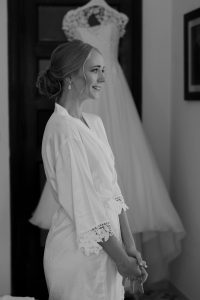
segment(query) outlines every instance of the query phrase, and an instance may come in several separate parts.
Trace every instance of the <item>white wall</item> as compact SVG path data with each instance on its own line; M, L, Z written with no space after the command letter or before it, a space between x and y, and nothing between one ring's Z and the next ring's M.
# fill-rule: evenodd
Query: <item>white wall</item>
M172 40L171 36L172 32L172 0L143 0L143 92L143 122L144 128L151 145L167 187L169 188L170 176L170 149L171 115L171 78L172 56Z
M184 221L187 233L182 254L173 265L172 279L177 286L192 300L200 300L200 295L199 270L200 264L200 224L199 220L200 210L200 102L190 102L184 101L184 85L183 52L183 15L192 10L200 7L200 0L177 0L173 2L173 65L172 80L173 84L172 101L172 145L171 158L171 184L173 197Z
M9 170L9 142L8 119L8 70L7 29L7 0L0 0L0 295L6 294L10 293L10 250L10 203Z
M199 270L200 264L200 224L199 220L200 210L200 112L200 102L184 102L183 44L183 15L188 12L200 6L200 0L143 0L143 121L145 129L151 143L159 165L165 180L170 190L173 202L183 222L187 232L187 236L184 241L182 254L172 263L171 272L171 281L191 300L200 300Z

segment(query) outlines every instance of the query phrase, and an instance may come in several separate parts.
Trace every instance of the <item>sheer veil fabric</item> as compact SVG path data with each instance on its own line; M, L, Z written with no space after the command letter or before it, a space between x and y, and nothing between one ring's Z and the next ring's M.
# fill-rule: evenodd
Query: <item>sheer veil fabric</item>
M184 237L185 233L182 223L173 205L150 147L146 138L129 88L121 67L118 61L118 49L120 37L123 37L128 19L126 15L117 11L112 8L103 0L92 0L86 5L70 11L64 17L62 26L66 35L69 40L75 39L80 39L94 46L100 50L104 57L106 66L106 83L101 98L96 101L91 100L84 103L84 112L99 115L103 121L111 148L114 154L119 185L125 200L129 208L127 212L132 231L136 238L136 242L141 250L150 267L150 272L149 281L155 281L160 280L167 276L168 268L169 263L181 252L181 239ZM54 202L54 196L46 185L38 206L31 220L32 223L44 228L49 228L51 217L55 211ZM89 21L91 15L95 16L97 22L95 26L90 26Z

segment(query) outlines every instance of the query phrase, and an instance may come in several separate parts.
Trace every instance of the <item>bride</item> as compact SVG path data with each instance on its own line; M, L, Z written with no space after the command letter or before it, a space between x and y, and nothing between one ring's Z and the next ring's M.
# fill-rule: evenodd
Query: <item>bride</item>
M124 14L112 8L103 0L91 0L85 5L73 10L68 11L64 17L63 22L63 29L68 40L79 39L92 45L101 51L104 57L106 65L106 81L104 90L99 101L93 102L86 101L82 109L86 112L97 114L102 118L108 137L109 142L114 153L115 161L119 184L129 209L127 213L131 229L136 238L141 250L152 269L150 278L153 282L162 279L167 276L169 262L177 256L181 250L181 240L184 236L185 232L180 219L172 203L158 167L150 147L148 143L129 88L121 67L118 61L118 47L120 38L124 35L128 17ZM56 204L47 183L44 188L37 208L31 220L32 223L43 228L50 228L51 218L56 209ZM90 25L91 15L95 21L95 26ZM46 208L48 202L52 209Z

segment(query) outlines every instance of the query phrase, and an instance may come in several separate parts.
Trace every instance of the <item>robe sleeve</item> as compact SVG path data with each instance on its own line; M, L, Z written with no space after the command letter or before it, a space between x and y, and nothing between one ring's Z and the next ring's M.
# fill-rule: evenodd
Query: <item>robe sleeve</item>
M115 175L114 192L114 197L113 197L117 207L117 211L119 215L123 209L125 211L130 208L126 205L126 204L120 188L118 184L117 178L117 174L115 170Z
M115 207L116 205L118 214L120 214L123 208L124 212L125 211L130 208L126 205L126 204L120 188L118 182L116 169L114 167L114 180L113 178L114 186L114 196L113 198L115 202ZM108 146L110 150L113 159L115 162L115 158L109 143L108 139L102 119L98 116L98 122L101 133L105 143L107 143Z
M85 148L81 140L73 138L68 138L61 147L61 148L56 161L56 176L58 196L58 200L68 214L72 215L75 225L78 245L83 251L87 255L94 253L98 254L102 248L97 242L107 241L113 233L103 202L99 195L94 188L93 180Z
M51 226L52 221L52 217L59 207L57 201L56 201L51 187L48 181L46 181L45 185L41 194L39 202L35 210L32 215L32 216L29 220L30 223L43 229L49 230Z

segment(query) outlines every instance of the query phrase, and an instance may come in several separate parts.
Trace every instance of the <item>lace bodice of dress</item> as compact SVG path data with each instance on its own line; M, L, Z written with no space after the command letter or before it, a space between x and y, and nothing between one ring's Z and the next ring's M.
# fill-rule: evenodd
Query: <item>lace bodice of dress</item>
M123 36L125 32L125 27L128 21L128 17L124 14L117 11L112 8L107 8L95 5L84 8L80 7L74 10L70 10L63 18L62 28L65 34L69 40L80 39L87 43L91 44L99 49L107 60L110 61L117 59L118 55L118 48L119 38ZM92 17L96 25L92 26L90 23Z

